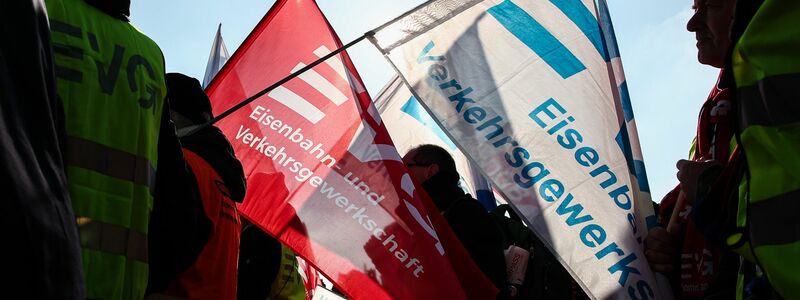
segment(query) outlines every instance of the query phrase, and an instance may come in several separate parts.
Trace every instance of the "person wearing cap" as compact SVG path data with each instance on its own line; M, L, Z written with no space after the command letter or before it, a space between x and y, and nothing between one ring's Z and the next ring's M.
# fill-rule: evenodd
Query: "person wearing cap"
M220 129L212 125L204 126L213 118L210 101L202 89L198 80L179 73L167 73L166 78L168 99L171 107L170 113L178 131L178 135L183 147L184 156L195 178L196 188L202 200L206 216L212 223L211 233L200 254L191 266L172 279L164 293L169 296L191 299L236 299L237 269L241 224L235 204L243 201L246 190L246 182L242 165L235 155L232 147Z

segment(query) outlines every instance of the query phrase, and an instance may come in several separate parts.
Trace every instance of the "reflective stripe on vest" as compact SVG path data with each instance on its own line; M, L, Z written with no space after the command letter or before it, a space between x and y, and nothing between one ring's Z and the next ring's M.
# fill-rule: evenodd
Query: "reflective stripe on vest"
M157 143L166 90L164 60L161 51L155 43L128 23L112 17L81 0L45 0L50 21L58 95L63 101L67 142L65 149L70 192L75 214L80 220L79 224L87 298L114 299L142 299L147 285L148 272L147 259L147 233L153 198L155 171L157 167Z
M756 262L761 266L774 289L785 299L800 299L800 219L796 215L800 205L800 100L800 12L800 1L790 0L764 0L735 46L731 56L737 88L740 118L740 140L746 156L747 172L746 209L740 209L740 218L745 218L741 213L746 212L747 241L739 252Z
M764 78L756 85L752 86L740 87L737 92L740 98L751 100L743 102L740 109L741 115L742 128L758 125L769 126L781 126L790 124L799 121L797 113L800 112L800 101L770 101L768 107L764 101L752 101L756 99L790 99L796 95L799 88L797 85L800 80L800 74L785 74ZM787 94L787 92L793 92L795 95Z
M750 211L751 242L755 247L773 245L793 243L800 240L800 222L798 222L798 212L800 212L800 190L795 190L767 200L756 203L752 203L749 207Z
M78 225L82 247L98 251L124 256L130 259L145 263L148 263L147 240L147 235L119 226L91 220L87 218L78 218Z
M67 155L67 163L70 165L90 170L112 177L122 180L130 181L136 184L147 186L152 196L154 194L155 182L155 170L147 159L85 139L74 137L67 137L67 149L70 149Z

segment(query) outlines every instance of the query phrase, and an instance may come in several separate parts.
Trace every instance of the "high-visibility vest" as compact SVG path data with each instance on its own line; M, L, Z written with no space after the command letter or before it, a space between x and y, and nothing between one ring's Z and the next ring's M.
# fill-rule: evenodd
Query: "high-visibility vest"
M212 224L212 230L208 240L194 264L176 277L165 294L190 299L236 299L237 269L241 227L240 219L227 187L222 179L209 163L197 154L184 148L183 153L188 164L196 179L205 212Z
M736 44L731 57L737 89L737 105L739 109L739 139L746 158L746 176L740 189L742 197L739 204L738 226L742 229L728 238L728 243L746 258L760 265L774 289L786 299L800 299L800 222L797 215L800 210L800 0L765 0Z
M268 299L293 300L303 300L307 298L305 287L300 271L298 267L298 262L294 252L284 245L281 245L281 261L277 275L271 286Z
M147 237L149 217L153 203L158 135L166 91L164 59L159 47L150 39L128 23L112 17L80 0L46 0L51 27L58 95L63 100L67 138L66 157L70 194L79 227L87 298L112 299L143 299L147 284L148 272Z

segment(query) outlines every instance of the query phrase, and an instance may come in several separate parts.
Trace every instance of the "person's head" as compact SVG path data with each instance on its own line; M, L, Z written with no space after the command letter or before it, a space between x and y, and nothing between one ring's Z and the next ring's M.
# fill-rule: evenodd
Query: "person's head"
M203 124L211 120L213 117L210 101L197 79L178 73L169 73L165 76L167 87L167 96L170 107L170 114L173 121L178 129L190 126Z
M687 30L695 33L698 51L698 60L700 63L720 68L724 66L725 58L728 50L731 45L730 34L730 29L732 22L736 0L694 0L693 8L695 12L687 24Z
M435 176L441 179L444 184L458 185L460 177L457 171L455 163L448 151L438 146L429 144L425 144L409 150L403 158L403 162L407 167L411 175L422 184Z

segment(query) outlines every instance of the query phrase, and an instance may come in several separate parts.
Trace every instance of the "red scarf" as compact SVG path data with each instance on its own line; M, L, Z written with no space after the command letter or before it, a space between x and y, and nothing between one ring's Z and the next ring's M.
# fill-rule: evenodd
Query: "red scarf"
M730 142L734 133L733 105L728 88L722 84L722 72L720 72L717 83L712 90L700 111L693 153L691 159L697 161L712 159L724 164L728 162L730 151ZM680 223L685 224L682 239L682 248L680 254L679 276L680 288L675 292L678 299L702 298L712 281L719 262L718 250L707 244L702 234L688 217L691 206L687 205L680 213ZM673 211L680 189L680 185L678 185L662 199L660 213L662 223L669 221L669 216ZM665 228L667 224L662 224Z

